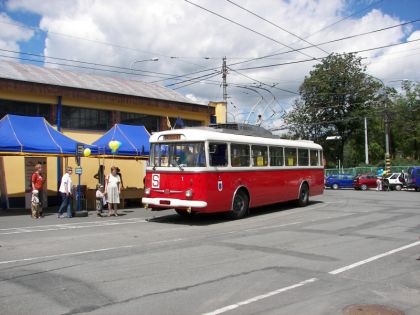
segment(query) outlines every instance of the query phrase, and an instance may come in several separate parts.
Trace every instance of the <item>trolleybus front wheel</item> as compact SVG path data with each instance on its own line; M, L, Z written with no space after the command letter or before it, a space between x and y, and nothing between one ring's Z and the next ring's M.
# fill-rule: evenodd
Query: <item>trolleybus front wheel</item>
M248 213L249 207L249 198L245 191L241 190L239 190L235 195L233 202L233 206L231 211L227 214L230 219L239 219L243 217Z

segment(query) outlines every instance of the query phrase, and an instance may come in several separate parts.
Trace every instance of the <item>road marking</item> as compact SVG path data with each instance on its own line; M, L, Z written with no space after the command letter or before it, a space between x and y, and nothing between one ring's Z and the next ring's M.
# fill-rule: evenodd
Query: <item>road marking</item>
M20 259L5 261L0 261L0 264L6 264L20 262L38 260L46 259L51 258L55 258L67 256L71 256L78 255L87 254L91 253L108 251L121 249L126 248L131 248L135 246L136 245L126 245L124 246L114 247L91 250L75 252L67 253L52 255L33 257Z
M420 245L420 241L415 242L389 251L369 258L352 264L329 272L329 274L335 275L343 272L357 267L370 262L381 258L401 251L415 246Z
M99 227L129 224L144 223L148 222L144 219L121 219L119 220L93 221L87 222L70 223L66 224L46 225L41 226L23 227L3 229L0 229L0 235L19 234L23 233L38 232L51 231L62 230L75 229L86 228Z
M274 291L269 292L265 294L259 295L249 299L239 302L235 304L229 305L225 307L203 314L204 315L215 315L224 313L240 307L241 306L249 304L281 293L297 288L304 286L304 285L312 283L318 280L317 278L311 278L287 287L281 288Z

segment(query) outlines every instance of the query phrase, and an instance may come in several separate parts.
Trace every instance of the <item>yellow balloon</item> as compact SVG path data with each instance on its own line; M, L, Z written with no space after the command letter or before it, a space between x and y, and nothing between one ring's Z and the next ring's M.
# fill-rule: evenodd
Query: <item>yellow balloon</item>
M91 149L89 148L85 148L83 152L84 156L87 157L91 155Z

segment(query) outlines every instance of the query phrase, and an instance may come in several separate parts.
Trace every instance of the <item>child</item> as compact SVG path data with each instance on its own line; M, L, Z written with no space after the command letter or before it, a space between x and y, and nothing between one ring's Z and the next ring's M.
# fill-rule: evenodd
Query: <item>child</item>
M31 217L35 219L41 218L40 217L40 201L38 195L38 190L34 189L32 192L31 206L31 210L32 214Z
M97 185L96 196L96 206L97 216L102 218L103 208L106 202L105 197L104 190L104 186L100 184Z

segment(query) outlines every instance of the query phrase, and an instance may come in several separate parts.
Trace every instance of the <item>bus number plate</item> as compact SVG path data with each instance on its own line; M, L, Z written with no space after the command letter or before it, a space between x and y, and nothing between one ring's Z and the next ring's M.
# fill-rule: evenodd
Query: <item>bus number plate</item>
M160 174L152 174L152 188L160 188Z

